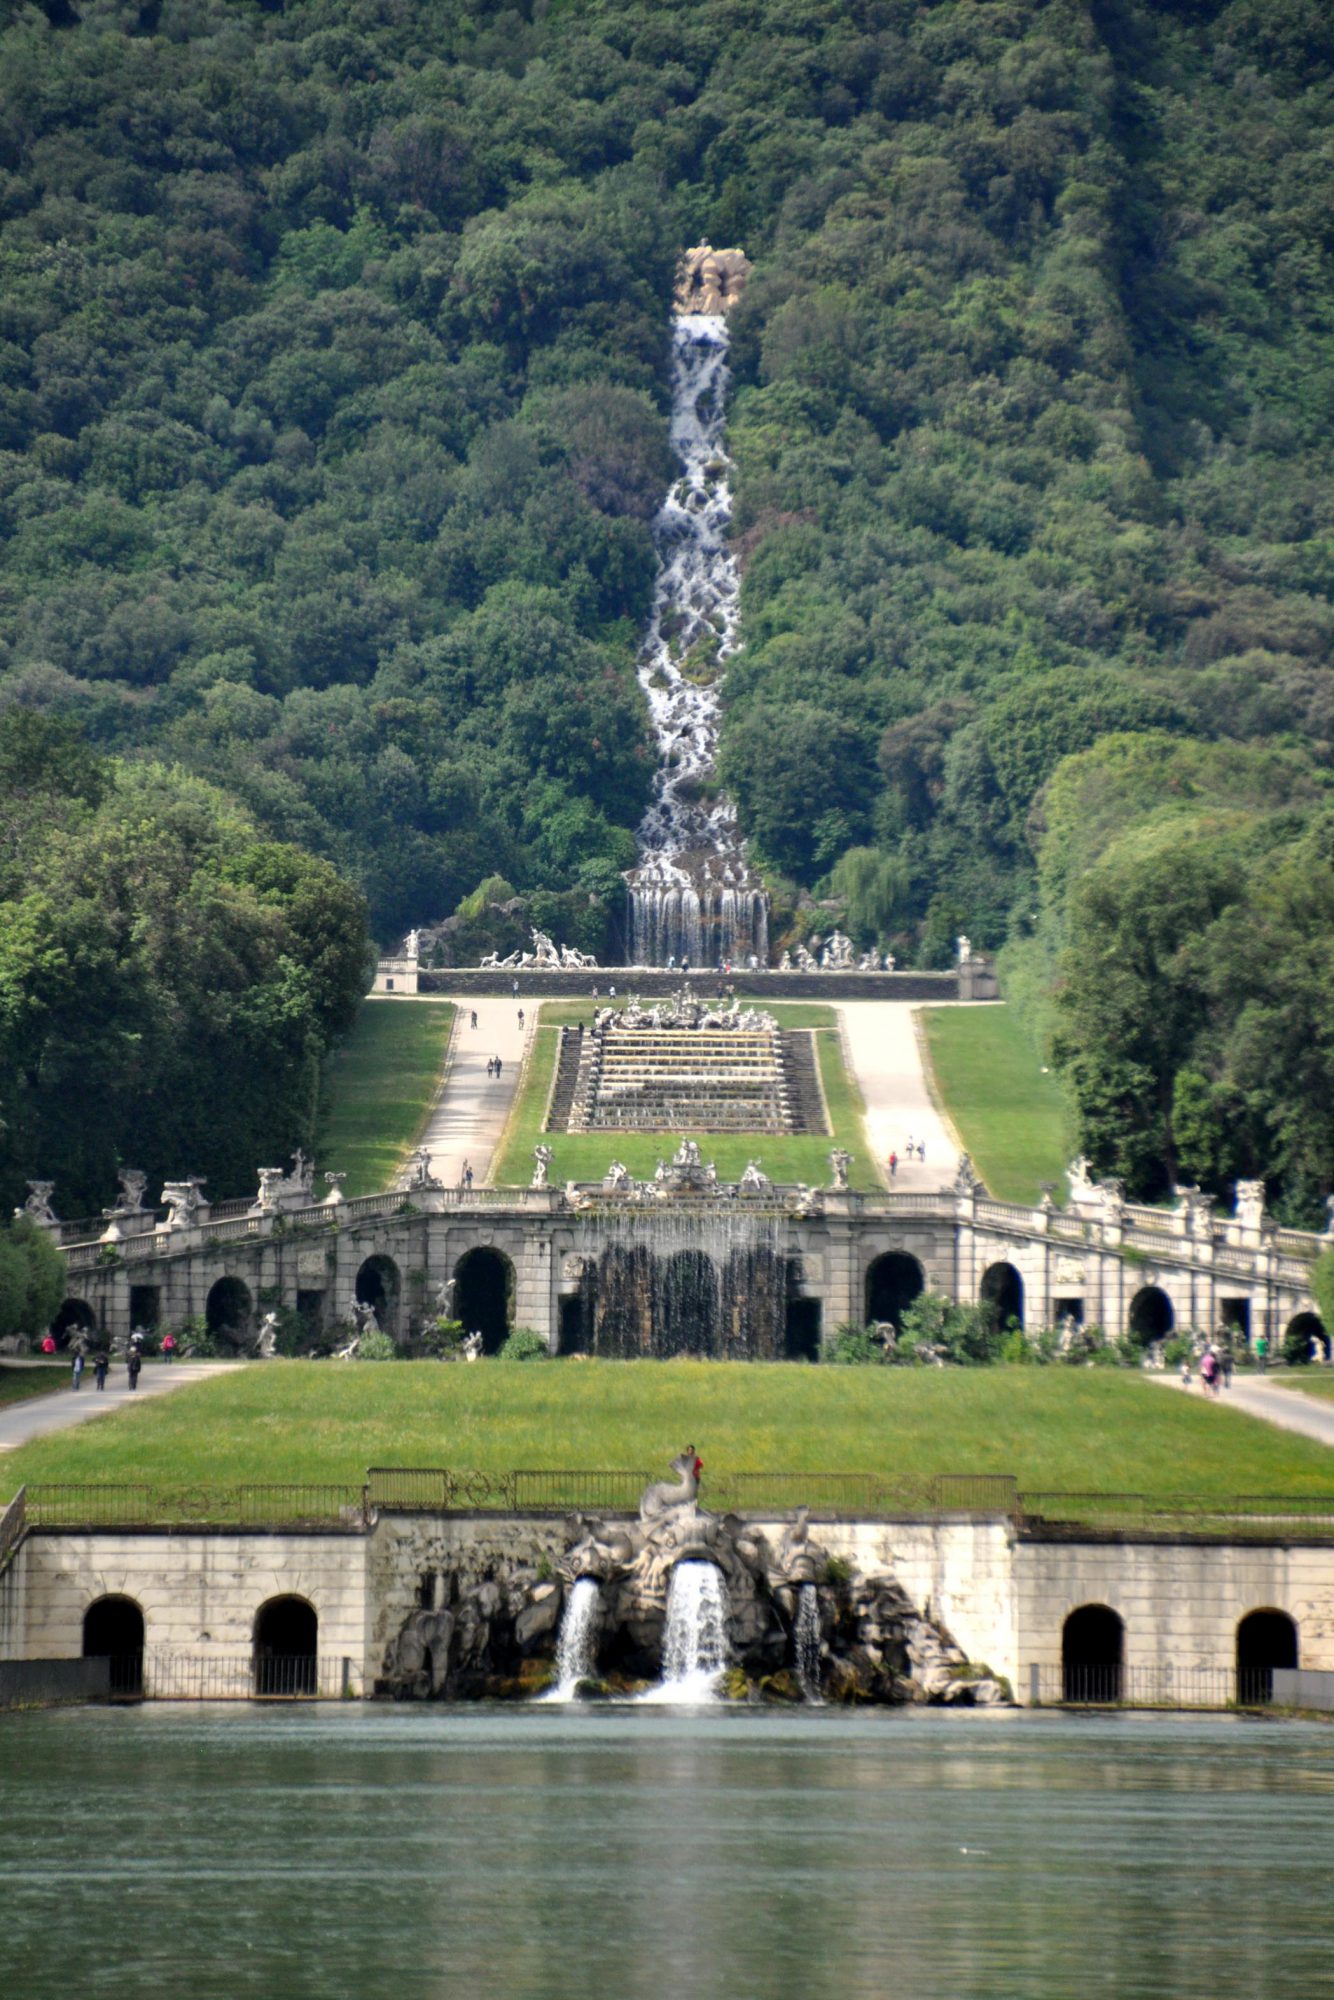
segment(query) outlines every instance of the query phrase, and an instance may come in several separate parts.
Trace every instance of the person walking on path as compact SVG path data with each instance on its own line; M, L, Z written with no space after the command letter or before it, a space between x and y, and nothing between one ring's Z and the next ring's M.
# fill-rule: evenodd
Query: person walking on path
M85 1358L82 1351L77 1351L74 1356L72 1367L72 1387L76 1392L80 1389L85 1366Z
M1257 1334L1255 1341L1255 1352L1259 1374L1267 1373L1268 1339L1266 1332L1262 1331Z
M898 1159L897 1151L891 1151L888 1160L889 1170L891 1181L896 1178Z
M1231 1386L1234 1363L1233 1350L1229 1339L1222 1347L1220 1360L1222 1384L1223 1390L1229 1390Z
M1218 1359L1212 1344L1208 1344L1203 1354L1200 1367L1201 1382L1204 1393L1217 1396L1217 1381L1219 1369Z
M476 1010L471 1010L471 1026L474 1031L478 1026L478 1015Z
M142 1365L142 1357L138 1348L132 1345L127 1358L127 1372L131 1391L136 1391L139 1375Z
M41 1352L47 1356L54 1356L57 1351L57 1344L53 1335L48 1331L41 1342Z
M525 1017L523 1008L519 1008L517 1015L518 1025L521 1031L524 1027Z
M502 1072L502 1060L498 1055L495 1059L495 1076L498 1080Z
M474 1174L470 1164L465 1163L464 1174L464 1182L465 1190L471 1191L473 1184Z
M169 1330L162 1339L161 1350L164 1361L171 1364L174 1360L176 1349L176 1341L174 1336Z
M109 1365L109 1357L104 1353L99 1353L96 1357L94 1363L95 1387L98 1392L105 1389Z

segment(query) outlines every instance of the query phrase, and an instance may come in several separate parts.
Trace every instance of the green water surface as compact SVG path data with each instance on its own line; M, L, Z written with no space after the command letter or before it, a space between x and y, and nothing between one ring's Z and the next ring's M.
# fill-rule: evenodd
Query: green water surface
M628 2000L1133 2000L1309 2000L1334 1988L1326 1862L1334 1829L1334 1729L1267 1720L977 1714L557 1709L146 1707L0 1717L0 1988L10 2000L153 1994L192 2000L401 2000L440 1995Z

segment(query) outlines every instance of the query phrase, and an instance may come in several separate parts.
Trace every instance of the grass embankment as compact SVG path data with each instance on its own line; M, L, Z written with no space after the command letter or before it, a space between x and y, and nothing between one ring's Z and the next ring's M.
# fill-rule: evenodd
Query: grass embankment
M794 1003L768 1008L782 1027L814 1028L816 1051L833 1130L831 1136L692 1131L723 1181L736 1181L753 1157L775 1182L829 1185L829 1152L840 1145L852 1155L850 1176L853 1187L870 1188L880 1184L865 1145L860 1094L843 1061L832 1007ZM560 1026L591 1018L589 1004L543 1006L525 1084L513 1107L494 1177L501 1184L526 1185L531 1177L533 1148L541 1142L553 1147L552 1183L601 1180L613 1158L621 1160L636 1178L651 1178L659 1160L673 1153L680 1134L618 1132L548 1133L543 1129L558 1054Z
M1334 1400L1334 1370L1324 1365L1308 1365L1290 1369L1280 1368L1277 1372L1272 1368L1264 1375L1249 1371L1235 1378L1243 1382L1275 1384L1327 1400Z
M1070 1157L1065 1107L1055 1074L1044 1074L1040 1058L1014 1015L1003 1004L985 1007L925 1009L921 1016L936 1094L990 1192L999 1199L1029 1203L1037 1201L1043 1181L1056 1184L1058 1201L1065 1198L1065 1169Z
M689 1439L714 1471L871 1472L908 1487L945 1472L1013 1472L1023 1488L1125 1491L1208 1500L1236 1495L1329 1491L1333 1462L1326 1448L1218 1405L1177 1395L1114 1371L1050 1369L923 1370L674 1362L324 1364L277 1361L245 1368L31 1444L0 1460L0 1486L7 1498L24 1481L158 1481L165 1482L359 1481L370 1464L437 1465L483 1470L660 1467Z
M46 1394L66 1389L69 1384L69 1367L34 1366L30 1367L0 1367L0 1408Z
M451 1003L429 1001L418 1004L372 997L364 1003L348 1039L330 1061L325 1074L317 1158L320 1170L346 1171L343 1193L349 1197L388 1189L408 1150L420 1136L439 1083L455 1011Z

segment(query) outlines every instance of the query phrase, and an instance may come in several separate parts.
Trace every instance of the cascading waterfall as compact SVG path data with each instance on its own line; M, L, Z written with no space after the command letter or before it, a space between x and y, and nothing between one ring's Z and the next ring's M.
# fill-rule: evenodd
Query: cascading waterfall
M794 1635L794 1661L796 1674L806 1700L816 1702L820 1700L820 1671L821 1629L817 1586L807 1581L798 1587L797 1616Z
M711 1700L717 1695L719 1679L727 1663L727 1598L722 1573L710 1562L688 1560L676 1564L670 1579L663 1647L663 1677L659 1686L642 1699L665 1703L694 1703Z
M593 1577L579 1577L567 1593L558 1639L556 1662L557 1682L544 1698L550 1701L567 1702L574 1700L580 1682L593 1678L595 1671L595 1644L599 1603L599 1584Z
M785 1357L789 1268L784 1215L777 1209L736 1202L698 1202L684 1199L647 1207L591 1202L580 1216L591 1352L604 1358L667 1357L684 1354L724 1359L778 1360Z
M641 861L629 878L632 963L662 966L670 959L695 965L768 958L768 897L746 862L733 803L710 793L718 740L722 670L738 641L739 577L725 538L731 512L730 465L722 444L726 384L727 324L723 313L682 313L673 322L671 443L684 468L653 523L660 564L653 608L638 667L660 753L653 800L638 831Z

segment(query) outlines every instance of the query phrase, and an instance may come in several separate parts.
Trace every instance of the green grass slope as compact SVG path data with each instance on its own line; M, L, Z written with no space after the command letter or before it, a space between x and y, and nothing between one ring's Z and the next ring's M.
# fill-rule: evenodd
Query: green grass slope
M1036 1202L1042 1182L1054 1182L1063 1199L1065 1168L1070 1156L1063 1099L1056 1076L1043 1072L1040 1059L1015 1016L1002 1006L928 1009L921 1015L934 1090L991 1193L1001 1200Z
M317 1149L319 1170L346 1171L345 1196L377 1192L388 1187L399 1164L422 1130L440 1079L455 1011L451 1004L430 1002L414 1005L394 1000L367 999L350 1036L329 1065L324 1084L325 1103Z
M713 1471L872 1472L908 1486L942 1472L1013 1472L1027 1489L1124 1490L1216 1500L1235 1494L1330 1490L1334 1464L1326 1448L1211 1403L1168 1394L1135 1377L1108 1371L819 1369L804 1366L688 1363L366 1364L345 1367L282 1361L247 1367L22 1448L0 1464L0 1487L8 1495L25 1481L358 1481L372 1463L492 1469L658 1468L690 1439Z

